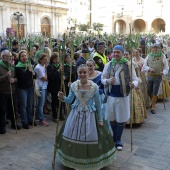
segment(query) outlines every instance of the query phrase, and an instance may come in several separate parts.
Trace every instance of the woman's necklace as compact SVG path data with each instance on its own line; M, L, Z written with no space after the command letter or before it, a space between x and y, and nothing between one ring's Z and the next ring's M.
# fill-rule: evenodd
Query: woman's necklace
M87 81L83 83L80 81L80 86L88 86L89 85L88 80Z

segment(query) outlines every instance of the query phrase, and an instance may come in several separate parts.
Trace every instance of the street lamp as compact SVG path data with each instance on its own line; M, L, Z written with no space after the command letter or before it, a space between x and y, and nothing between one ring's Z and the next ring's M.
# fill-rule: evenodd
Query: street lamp
M23 16L23 14L19 12L14 12L14 14L12 14L16 17L15 18L18 22L17 26L18 30L17 32L19 32L17 34L19 39L20 37L19 29L20 27L20 18L24 17Z

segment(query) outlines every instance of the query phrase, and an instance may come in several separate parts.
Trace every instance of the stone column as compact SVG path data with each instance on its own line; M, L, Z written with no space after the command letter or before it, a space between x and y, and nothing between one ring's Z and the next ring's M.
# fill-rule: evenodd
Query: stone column
M0 27L0 36L2 36L4 38L6 35L5 25L7 25L7 19L6 21L7 16L5 14L5 10L6 12L7 6L6 5L0 4L0 14L1 18ZM6 16L6 18L4 17Z
M29 34L32 32L32 25L31 14L32 12L30 8L28 11L28 15L27 26L27 30Z
M1 21L0 26L1 24L0 31L0 36L4 37L3 28L3 9L0 5L0 9Z

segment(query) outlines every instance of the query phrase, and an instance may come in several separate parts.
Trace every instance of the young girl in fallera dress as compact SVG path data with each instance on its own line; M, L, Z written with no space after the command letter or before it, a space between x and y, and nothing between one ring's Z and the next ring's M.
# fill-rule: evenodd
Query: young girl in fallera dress
M107 126L105 121L103 119L101 108L101 101L99 95L99 90L97 84L88 79L88 69L86 65L81 65L78 69L78 74L79 80L78 80L71 84L71 88L68 97L64 96L63 92L59 92L58 95L60 99L67 103L71 103L74 98L76 98L74 103L72 104L72 108L70 113L65 123L62 127L59 133L57 143L57 155L60 162L65 166L72 168L76 170L98 170L107 165L111 164L115 157L115 149L113 140L110 132Z

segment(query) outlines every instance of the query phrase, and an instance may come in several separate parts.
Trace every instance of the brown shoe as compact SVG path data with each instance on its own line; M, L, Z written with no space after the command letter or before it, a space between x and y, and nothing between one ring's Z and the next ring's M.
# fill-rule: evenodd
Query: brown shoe
M41 121L39 121L39 123L41 126L45 126L46 127L50 125L44 120Z

